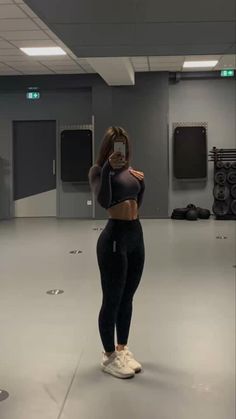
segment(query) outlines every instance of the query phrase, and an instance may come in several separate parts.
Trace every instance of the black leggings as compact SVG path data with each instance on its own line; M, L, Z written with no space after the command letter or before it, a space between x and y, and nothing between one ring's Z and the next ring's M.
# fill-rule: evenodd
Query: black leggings
M103 294L103 300L98 320L101 339L106 352L112 352L115 350L114 337L114 330L116 324L117 338L117 343L123 345L127 345L132 313L132 303L134 294L137 289L140 282L143 270L145 257L145 252L142 227L139 218L132 220L123 220L110 218L98 239L96 251L101 278L101 282Z

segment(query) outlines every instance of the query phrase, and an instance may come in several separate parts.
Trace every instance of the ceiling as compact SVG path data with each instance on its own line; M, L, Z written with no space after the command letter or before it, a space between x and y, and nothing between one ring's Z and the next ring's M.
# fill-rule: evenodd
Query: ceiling
M134 84L134 72L139 71L181 71L185 58L198 60L209 59L217 59L220 63L213 69L236 68L236 60L235 39L236 35L235 16L235 2L230 0L200 0L193 4L186 0L173 1L172 8L169 3L156 0L119 0L119 4L113 0L69 0L65 2L60 0L0 0L0 75L49 74L75 74L98 73L111 85ZM67 52L67 56L49 57L28 57L18 48L33 46L60 46Z

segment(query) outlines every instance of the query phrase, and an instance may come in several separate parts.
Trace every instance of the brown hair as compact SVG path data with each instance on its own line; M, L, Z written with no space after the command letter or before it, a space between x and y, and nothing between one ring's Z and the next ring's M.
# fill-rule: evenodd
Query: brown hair
M95 164L102 166L111 154L112 154L114 141L115 141L120 138L121 139L125 139L126 147L126 159L129 163L130 159L131 151L130 141L129 137L127 133L122 127L118 127L112 126L107 129L103 138Z

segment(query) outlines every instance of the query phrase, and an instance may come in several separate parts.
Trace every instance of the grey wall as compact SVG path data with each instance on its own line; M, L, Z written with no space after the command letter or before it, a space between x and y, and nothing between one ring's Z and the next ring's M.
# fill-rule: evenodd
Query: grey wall
M208 122L208 152L215 146L221 148L236 148L236 80L228 79L218 79L214 80L184 80L176 84L170 84L169 89L169 124L170 174L169 197L169 216L174 208L185 207L189 202L212 210L213 198L212 192L213 188L213 163L208 162L208 178L206 182L202 181L179 181L173 177L172 142L173 144L172 127L173 122Z
M121 125L128 131L131 137L133 151L131 165L135 168L145 173L146 187L145 195L140 212L141 217L166 217L168 210L168 170L167 147L168 95L168 73L141 73L136 76L136 85L129 87L110 87L99 77L85 78L81 75L74 79L74 83L86 79L90 89L62 90L52 91L41 88L42 98L39 102L27 102L25 98L25 90L17 92L2 93L0 97L0 111L2 118L0 124L0 172L5 170L4 179L1 185L0 214L1 218L6 218L13 215L13 208L8 208L12 198L12 120L53 119L57 120L58 130L60 125L87 124L91 123L93 114L95 119L95 158L98 152L103 135L107 127L111 125ZM87 200L92 198L89 185L63 184L59 178L60 166L59 134L57 140L57 168L58 216L67 217L92 218L92 206L87 206ZM95 218L107 219L107 212L95 202ZM49 77L37 80L37 86L43 79L45 88L50 89ZM22 83L26 85L26 79L20 78L18 86ZM61 77L60 82L66 89L66 84ZM53 86L53 78L51 78L51 86ZM5 173L9 166L9 174ZM67 82L72 83L71 77ZM31 81L30 85L36 85ZM58 83L57 77L54 82ZM14 86L14 77L12 86ZM5 158L5 162L1 161Z
M69 124L90 124L92 119L91 96L91 89L81 89L65 91L41 91L41 99L38 101L27 101L25 98L25 91L15 92L1 93L0 98L0 180L0 218L8 218L14 216L13 205L13 172L12 149L12 120L57 120L58 130L60 125ZM70 185L63 185L59 177L59 171L57 171L58 212L58 216L73 216L75 217L79 215L80 203L86 202L86 198L89 199L91 195L88 186L81 187ZM57 166L59 166L59 136L57 136L57 143L58 157ZM83 206L81 210L82 217L86 216L84 210ZM82 192L84 200L82 200L80 195Z
M0 88L4 87L9 91L1 92L0 101L0 218L7 218L13 215L13 209L10 204L12 200L12 120L55 119L58 126L70 124L90 124L94 115L95 119L95 158L97 155L105 128L111 125L120 125L127 129L131 137L132 153L131 166L145 173L146 188L143 203L140 209L140 216L146 218L156 218L170 215L173 208L184 206L191 202L210 209L213 201L212 192L213 184L212 163L208 164L209 171L207 182L180 182L173 179L172 160L172 122L208 122L208 151L214 146L232 148L236 147L235 133L236 95L236 81L219 79L209 80L189 80L168 86L168 73L137 73L136 78L136 85L129 87L110 87L98 76L89 77L83 76L64 78L41 77L37 81L41 85L42 99L38 102L30 103L25 100L25 90L15 91L20 84L26 86L26 79L22 77L14 84L15 77L3 83L0 77ZM87 200L92 198L89 185L74 185L62 184L57 170L58 216L67 217L92 218L92 207L87 205ZM96 203L95 208L95 218L107 219L107 212ZM59 141L58 136L58 167L60 162ZM57 90L52 91L54 80L57 84ZM169 110L169 143L167 132ZM36 80L29 83L35 86ZM70 89L65 90L68 82ZM170 151L168 160L168 146ZM79 89L79 85L85 86Z
M127 130L131 138L132 155L131 164L135 169L143 171L145 175L145 182L146 186L144 199L139 211L141 217L148 218L153 218L166 217L168 214L168 160L167 156L168 140L167 130L168 122L168 73L140 73L136 75L136 82L135 86L129 87L115 87L111 88L104 84L96 87L93 91L93 103L98 113L95 113L95 125L96 153L99 147L99 143L106 127L110 125L121 125ZM103 209L97 206L96 209L96 215L100 218L107 217Z

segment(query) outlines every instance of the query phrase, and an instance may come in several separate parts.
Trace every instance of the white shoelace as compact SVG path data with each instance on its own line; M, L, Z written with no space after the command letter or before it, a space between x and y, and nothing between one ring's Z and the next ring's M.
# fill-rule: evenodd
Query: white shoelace
M117 354L116 359L118 363L120 366L124 366L125 364L125 360L126 356L125 351L121 351L117 352Z

